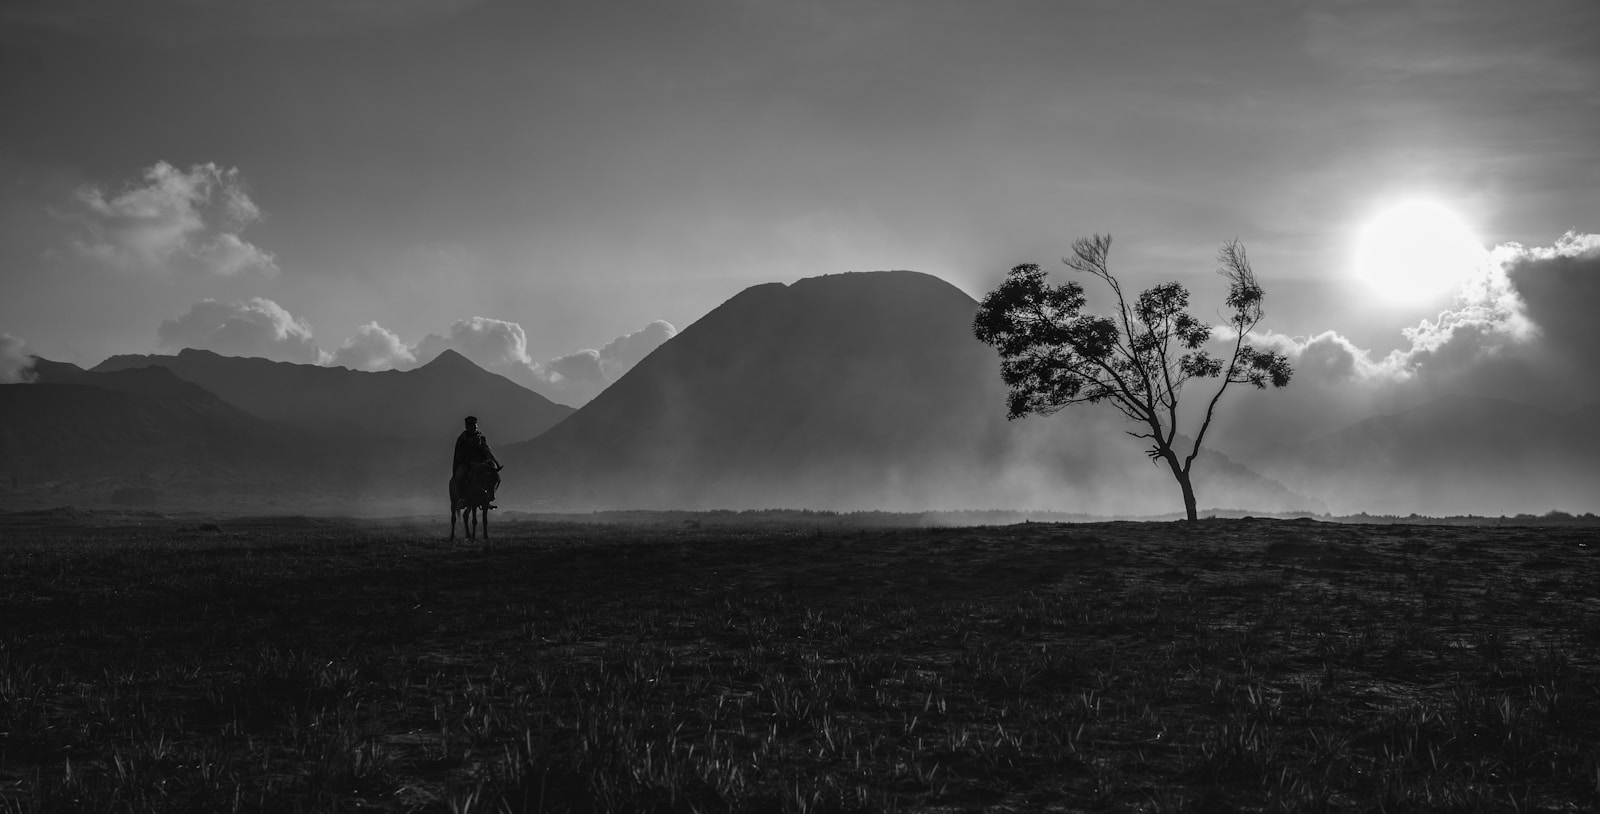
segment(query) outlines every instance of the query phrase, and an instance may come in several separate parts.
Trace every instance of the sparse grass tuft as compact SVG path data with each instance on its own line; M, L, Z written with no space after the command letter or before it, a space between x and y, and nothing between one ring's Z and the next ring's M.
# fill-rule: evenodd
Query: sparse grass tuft
M1600 692L1593 531L1312 525L1271 521L931 529L772 525L710 516L701 521L623 525L500 522L494 550L440 545L430 531L383 524L230 520L156 528L66 526L7 533L0 564L0 814L55 811L832 812L1010 810L1186 811L1552 811L1600 809Z

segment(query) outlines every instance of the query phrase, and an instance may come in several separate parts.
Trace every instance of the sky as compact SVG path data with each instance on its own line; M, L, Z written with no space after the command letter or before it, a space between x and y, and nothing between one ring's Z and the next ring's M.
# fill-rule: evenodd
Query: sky
M1113 233L1113 269L1134 287L1176 278L1219 307L1224 284L1211 274L1222 241L1242 240L1268 293L1264 340L1300 359L1306 410L1343 398L1352 416L1441 366L1441 346L1470 345L1438 386L1491 391L1509 381L1565 405L1591 398L1600 351L1581 328L1546 330L1531 314L1579 326L1566 307L1595 303L1592 233L1600 232L1600 6L1589 0L1146 2L679 0L675 2L502 2L498 0L158 0L137 4L75 0L13 0L0 12L0 350L92 366L109 355L207 347L226 353L377 369L417 365L448 346L570 405L583 403L653 348L748 285L854 270L911 269L938 275L979 298L1019 262L1054 263L1080 235ZM1418 199L1445 210L1483 257L1449 285L1404 298L1362 276L1362 242L1388 210ZM1414 243L1385 250L1412 263L1460 253L1450 236L1402 222ZM1546 390L1503 375L1507 359L1536 356Z

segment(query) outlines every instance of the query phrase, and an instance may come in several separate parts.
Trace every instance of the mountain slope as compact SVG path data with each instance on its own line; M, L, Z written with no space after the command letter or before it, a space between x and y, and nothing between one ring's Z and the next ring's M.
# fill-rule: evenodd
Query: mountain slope
M1325 498L1335 511L1385 514L1494 515L1561 509L1572 511L1600 510L1600 480L1594 463L1600 455L1600 405L1563 413L1505 400L1449 395L1398 413L1372 417L1310 442L1274 447L1251 459L1257 468L1300 490Z
M573 409L553 402L498 375L485 371L454 351L447 351L426 365L410 371L363 372L345 368L275 362L257 358L226 357L207 351L186 349L173 356L116 355L92 369L99 373L151 366L163 367L257 417L310 427L417 440L447 441L460 429L462 416L479 415L485 433L500 444L533 438L571 414Z
M78 481L133 478L151 482L210 482L282 480L304 467L294 449L310 443L303 433L291 432L248 414L161 367L101 373L88 372L72 365L39 359L34 366L38 383L0 386L0 454L11 468L5 475L22 483L50 479Z
M1005 392L994 353L970 335L977 302L955 287L930 275L896 271L833 275L748 288L675 336L566 421L529 443L503 449L507 501L552 499L577 505L696 508L781 506L842 509L1053 508L1111 513L1170 511L1181 507L1174 481L1148 465L1115 416L1093 409L1069 411L1052 418L1005 421ZM1307 504L1246 469L1216 466L1200 475L1201 504L1268 509L1302 508Z
M445 459L441 442L405 441L282 424L251 415L163 367L152 366L100 372L86 371L73 365L35 359L36 383L0 385L0 490L41 498L101 502L130 487L179 505L215 507L222 503L260 505L276 499L304 506L307 498L348 507L350 500L371 495L390 473Z

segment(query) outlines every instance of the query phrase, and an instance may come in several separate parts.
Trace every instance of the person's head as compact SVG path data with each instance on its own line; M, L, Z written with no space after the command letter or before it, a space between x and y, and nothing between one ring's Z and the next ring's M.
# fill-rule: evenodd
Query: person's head
M477 429L478 420L476 416L472 416L468 415L464 420L465 429L471 431Z

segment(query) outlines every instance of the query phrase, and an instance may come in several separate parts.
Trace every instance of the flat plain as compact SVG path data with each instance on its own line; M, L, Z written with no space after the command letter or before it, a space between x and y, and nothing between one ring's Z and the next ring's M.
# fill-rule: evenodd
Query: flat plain
M1552 526L1360 525L1261 519L946 527L905 527L884 516L781 513L495 518L493 545L443 542L443 522L64 510L0 513L0 812L91 811L1594 811L1600 798L1600 529Z

